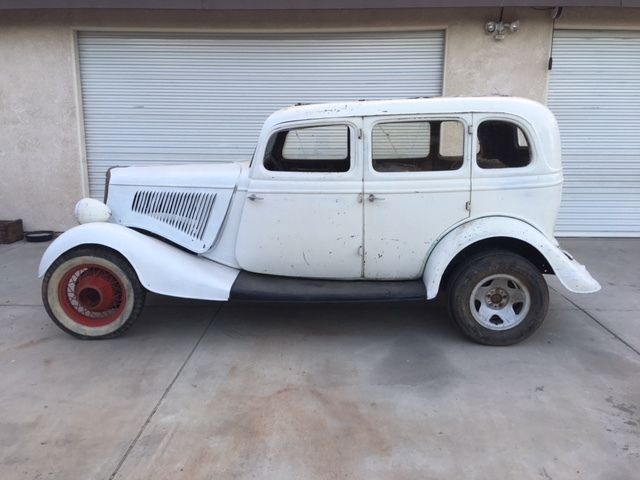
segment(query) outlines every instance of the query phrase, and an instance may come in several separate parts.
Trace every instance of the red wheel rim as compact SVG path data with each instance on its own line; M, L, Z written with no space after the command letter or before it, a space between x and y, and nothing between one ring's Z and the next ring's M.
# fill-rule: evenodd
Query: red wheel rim
M75 322L88 327L99 327L107 325L118 320L125 309L126 301L126 291L121 281L112 271L103 266L92 264L82 264L71 269L65 273L59 285L58 295L63 311Z

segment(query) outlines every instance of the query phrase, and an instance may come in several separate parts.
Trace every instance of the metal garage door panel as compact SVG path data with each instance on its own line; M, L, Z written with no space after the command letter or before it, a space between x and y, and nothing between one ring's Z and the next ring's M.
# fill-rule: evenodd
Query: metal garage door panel
M550 79L548 104L558 119L561 131L565 177L562 206L556 228L559 235L600 236L640 236L640 124L640 32L629 32L564 30L556 32L553 47L553 66Z
M262 122L274 110L299 102L408 97L440 95L442 90L444 35L442 31L412 32L251 35L232 35L82 32L78 36L81 81L90 190L93 197L102 197L105 170L110 166L189 162L236 161L251 158Z

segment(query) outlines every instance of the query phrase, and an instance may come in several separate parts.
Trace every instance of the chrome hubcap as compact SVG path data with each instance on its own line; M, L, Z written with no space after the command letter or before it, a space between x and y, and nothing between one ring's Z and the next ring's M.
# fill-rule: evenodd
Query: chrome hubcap
M471 311L474 319L484 327L491 330L504 330L512 328L522 322L529 312L531 301L529 290L513 276L504 274L489 276L480 281L473 290L470 300Z

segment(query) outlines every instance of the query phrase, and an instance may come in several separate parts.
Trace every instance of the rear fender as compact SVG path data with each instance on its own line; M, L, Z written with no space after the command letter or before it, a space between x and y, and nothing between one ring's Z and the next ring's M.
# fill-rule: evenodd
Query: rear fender
M160 294L186 298L223 301L228 300L231 287L240 271L198 256L190 254L156 239L122 226L110 223L89 223L72 228L64 233L49 246L41 259L38 274L41 278L59 256L76 247L100 245L114 250L126 258L136 272L141 283L147 290Z
M600 290L600 285L589 273L586 268L560 249L558 242L554 239L549 238L532 226L518 219L507 217L485 217L468 222L447 233L436 245L429 254L423 276L428 299L436 298L443 276L450 263L462 250L479 241L497 237L505 237L517 239L527 243L537 250L546 260L564 287L574 293L591 293Z

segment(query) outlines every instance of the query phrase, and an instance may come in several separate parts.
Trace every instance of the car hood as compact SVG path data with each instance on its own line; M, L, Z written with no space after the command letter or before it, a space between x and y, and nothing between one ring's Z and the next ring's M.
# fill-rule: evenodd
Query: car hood
M157 235L196 253L202 253L211 248L220 232L243 168L243 164L233 163L215 163L213 164L179 165L144 167L118 167L111 170L108 188L107 203L111 211L113 222Z
M168 187L172 186L196 188L234 188L242 169L241 164L232 162L223 163L169 165L165 166L145 166L115 167L110 172L110 187L116 185Z

